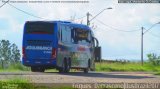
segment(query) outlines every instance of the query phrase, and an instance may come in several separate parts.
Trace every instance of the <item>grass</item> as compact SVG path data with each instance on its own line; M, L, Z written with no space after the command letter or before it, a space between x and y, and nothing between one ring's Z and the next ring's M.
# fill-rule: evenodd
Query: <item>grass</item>
M114 63L103 62L101 63L96 63L96 71L101 72L109 72L116 71L120 71L124 72L122 71L129 72L157 72L159 73L156 73L160 75L160 66L155 66L148 63L144 63L143 67L141 64L142 63L133 63L135 62L125 63L116 62ZM21 64L22 63L16 63L18 64L13 64L8 67L9 68L2 69L0 66L0 72L18 72L31 71L30 68L31 67L26 67ZM55 69L48 69L44 72L59 72ZM70 70L73 72L76 70Z
M77 88L72 88L72 86L55 86L57 87L52 86L48 87L49 86L36 86L33 84L28 81L30 80L19 78L15 78L11 79L5 80L0 80L0 89L75 89ZM38 85L40 85L39 83Z
M154 66L148 63L144 63L143 67L141 64L142 63L117 63L119 62L115 63L111 63L103 62L101 63L96 63L96 71L104 71L108 72L115 71L120 71L135 72L156 72L160 71L160 66Z
M15 72L26 71L30 71L30 68L28 67L23 66L21 63L17 63L15 64L11 64L6 68L4 68L0 67L0 72Z
M160 75L160 72L156 72L158 73L155 73L155 75Z
M15 78L7 80L0 80L0 89L11 89L9 88L16 89L27 89L28 88L33 89L33 87L29 82L28 84L29 81L25 79Z
M0 89L80 89L78 88L72 88L74 87L70 85L66 86L68 85L63 85L62 83L62 86L55 86L57 85L53 86L55 85L49 84L52 86L48 86L40 84L35 85L35 84L30 83L30 81L26 79L17 77L16 78L5 80L0 80ZM112 89L110 88L98 88L101 89ZM116 89L122 89L120 88L113 88Z
M58 70L54 69L49 69L45 70L45 72L58 72Z

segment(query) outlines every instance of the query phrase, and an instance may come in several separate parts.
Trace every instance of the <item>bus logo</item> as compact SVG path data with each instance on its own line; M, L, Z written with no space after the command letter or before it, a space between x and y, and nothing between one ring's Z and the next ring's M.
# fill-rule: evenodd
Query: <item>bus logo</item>
M52 47L39 46L27 46L26 49L29 50L52 50Z

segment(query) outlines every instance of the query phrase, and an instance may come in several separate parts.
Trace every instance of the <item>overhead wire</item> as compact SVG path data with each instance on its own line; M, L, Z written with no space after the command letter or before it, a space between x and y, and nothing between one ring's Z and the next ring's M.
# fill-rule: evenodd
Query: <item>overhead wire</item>
M13 8L23 13L36 18L44 20L48 20L47 19L33 14L29 12L23 10L9 3L6 3L9 5ZM85 16L75 19L76 20L81 19L87 16Z
M160 36L157 35L151 32L149 32L150 34L151 35L157 38L160 38ZM148 30L144 28L147 32ZM152 25L152 27L153 27L153 26Z
M96 21L109 28L113 30L124 32L134 32L142 30L141 29L133 30L128 31L130 30L121 30L108 25L97 19L96 20Z
M9 3L6 4L10 5L13 9L14 8L19 11L24 13L30 16L41 19L46 19L39 16L34 15L28 12L18 8L15 6Z
M2 4L3 3L0 7L1 8L10 1L8 0L9 1L5 1L4 4L2 0Z

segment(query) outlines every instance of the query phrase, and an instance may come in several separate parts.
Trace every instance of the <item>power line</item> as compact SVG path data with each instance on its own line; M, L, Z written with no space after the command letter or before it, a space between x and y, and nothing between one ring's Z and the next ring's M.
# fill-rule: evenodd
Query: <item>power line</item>
M5 2L0 6L1 9L7 2L8 4L9 0ZM3 2L3 1L2 0L2 2Z
M41 19L45 19L44 18L34 15L21 9L20 9L9 3L6 4L8 4L12 7L19 11L24 13L30 16Z
M147 31L143 32L143 34L144 34L149 31L158 24L160 24L160 22L159 22L155 24L154 24L148 29L143 28Z
M109 30L108 29L103 29L103 28L98 27L99 29L101 29L101 30L94 29L98 31L102 31L103 30L108 32ZM108 30L108 31L107 30Z
M30 16L41 19L46 20L45 18L38 16L32 14L28 12L18 8L15 6L9 3L6 4L8 4L12 7L21 12ZM85 16L75 19L76 20L81 19L87 16Z
M113 30L124 32L131 32L140 31L140 29L136 30L129 30L131 31L117 29L118 28L113 28L113 27L108 25L97 19L95 20L97 21L103 25L112 29Z

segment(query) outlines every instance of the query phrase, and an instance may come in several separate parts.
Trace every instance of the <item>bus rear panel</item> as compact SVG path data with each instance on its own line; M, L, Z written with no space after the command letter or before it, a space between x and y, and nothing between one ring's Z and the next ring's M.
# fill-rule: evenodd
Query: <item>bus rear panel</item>
M42 22L27 22L25 25L24 29L23 42L23 60L22 60L24 65L29 66L55 66L56 64L56 48L57 40L55 36L56 32L56 25L52 23Z

